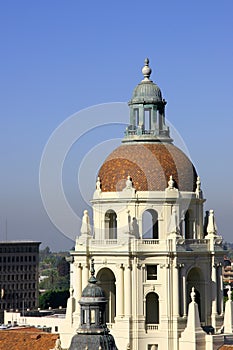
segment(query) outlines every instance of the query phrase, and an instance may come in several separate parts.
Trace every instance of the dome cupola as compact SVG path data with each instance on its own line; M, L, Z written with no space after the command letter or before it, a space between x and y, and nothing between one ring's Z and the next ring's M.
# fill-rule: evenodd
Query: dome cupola
M102 302L106 303L107 301L105 296L104 291L97 283L97 280L95 276L94 263L92 259L91 270L91 276L89 279L88 284L84 289L82 293L82 299L81 297L82 302L87 300L90 301L89 297L90 298L96 298L99 300L96 300Z
M129 105L141 103L143 104L148 103L155 103L162 102L162 94L160 89L151 79L150 81L150 76L152 71L150 67L149 66L149 60L150 59L146 58L144 67L142 68L142 72L144 76L144 78L135 88L133 92L132 98L129 102Z
M168 142L172 142L169 132L169 127L165 123L165 109L166 101L162 98L162 94L160 89L150 78L152 70L149 66L149 59L146 57L144 68L143 66L142 71L144 78L135 88L131 99L128 104L130 108L130 123L126 130L123 142L147 141Z

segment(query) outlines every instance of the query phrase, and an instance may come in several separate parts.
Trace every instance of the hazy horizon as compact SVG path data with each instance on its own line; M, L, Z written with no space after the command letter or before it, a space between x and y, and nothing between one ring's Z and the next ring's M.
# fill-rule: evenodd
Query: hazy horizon
M0 240L29 239L42 241L41 248L48 246L54 251L70 249L74 244L52 224L45 210L40 196L39 179L39 168L44 148L54 131L72 115L88 107L115 102L125 103L130 100L134 88L142 79L141 69L145 58L149 57L152 70L151 78L160 87L167 102L166 116L184 140L191 158L201 178L203 194L206 199L205 210L214 209L219 233L227 242L232 242L231 223L233 204L233 190L231 178L233 172L232 157L232 140L233 120L232 115L233 41L233 24L232 20L233 4L230 0L214 3L210 0L191 3L182 0L177 3L169 1L158 2L148 1L144 6L141 2L91 3L72 1L31 2L25 0L0 3L1 49L0 83L1 99L1 140L0 231ZM78 217L87 206L95 187L95 178L98 170L97 157L93 157L90 173L78 181L78 175L91 158L85 155L91 150L102 159L122 140L124 127L129 122L129 113L119 111L120 125L112 125L117 119L110 114L108 123L104 128L92 130L90 125L86 134L73 144L65 158L62 179L69 204ZM80 117L76 128L81 130L87 127L85 117ZM80 229L74 220L70 229L76 236ZM69 220L63 211L60 220ZM96 114L94 122L101 118ZM79 181L81 185L82 194L78 187ZM107 145L99 148L104 141Z

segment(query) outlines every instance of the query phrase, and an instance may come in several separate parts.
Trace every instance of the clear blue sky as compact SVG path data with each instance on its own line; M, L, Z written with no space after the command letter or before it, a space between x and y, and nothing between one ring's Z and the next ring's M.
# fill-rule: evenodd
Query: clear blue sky
M0 2L0 95L1 134L0 141L1 162L0 185L0 239L6 239L6 217L7 219L7 239L32 239L41 240L44 246L48 245L54 250L71 248L71 242L60 234L51 223L42 205L39 190L39 165L43 149L53 130L68 117L79 110L97 104L109 102L125 102L130 99L133 88L141 79L141 69L145 57L149 57L153 71L152 78L160 87L167 102L167 117L183 137L202 181L202 187L207 200L206 209L215 209L219 233L228 241L232 241L233 188L232 184L233 164L232 160L233 102L232 94L233 86L233 4L232 0L214 1L207 0L147 1L64 1L56 0L24 1L9 0ZM108 137L117 137L115 131L110 129ZM77 171L81 158L78 154L75 166ZM75 210L80 210L77 197ZM68 192L76 192L69 187ZM125 115L126 124L129 118Z

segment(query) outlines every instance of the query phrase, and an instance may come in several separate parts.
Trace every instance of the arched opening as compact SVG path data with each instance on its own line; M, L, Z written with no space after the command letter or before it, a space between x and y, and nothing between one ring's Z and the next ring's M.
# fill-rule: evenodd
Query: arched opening
M105 295L108 300L106 307L106 322L109 323L113 323L116 315L116 287L115 283L116 281L115 277L113 273L110 269L106 268L102 268L98 273L96 277L99 282L99 284L103 289L105 293Z
M158 294L154 293L155 292L151 292L147 294L146 299L146 324L159 324L159 298Z
M184 217L184 238L187 239L191 239L192 237L191 220L190 221L191 215L191 214L189 210L187 210Z
M145 109L144 110L144 126L146 131L150 131L151 129L151 109L147 108Z
M105 214L105 239L117 239L117 216L114 210L108 210Z
M142 238L149 239L158 239L159 237L158 217L158 212L152 209L148 209L143 213L142 220L142 227L143 231Z
M134 110L134 126L136 126L136 128L139 124L139 110L140 109L136 108Z
M199 315L201 323L202 322L204 322L205 318L205 312L206 302L204 296L204 282L201 270L198 268L194 268L189 271L187 278L187 299L186 297L187 305L187 311L188 309L188 305L191 301L191 297L190 296L192 288L193 287L194 287L196 295L195 296L195 300L198 305Z

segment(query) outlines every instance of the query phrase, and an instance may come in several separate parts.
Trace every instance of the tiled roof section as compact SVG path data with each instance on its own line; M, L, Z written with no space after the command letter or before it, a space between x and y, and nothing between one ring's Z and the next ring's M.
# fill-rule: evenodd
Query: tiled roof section
M16 329L4 330L0 330L0 349L3 350L49 350L54 348L56 340L59 335L57 334L53 334L41 331L35 328L18 328Z
M218 349L220 350L233 350L233 345L223 345L223 346Z
M194 191L196 187L197 172L189 159L182 151L172 144L166 143L132 143L130 144L125 144L120 146L109 155L101 167L98 175L100 178L103 192L110 192L121 191L125 186L125 182L128 175L132 178L134 188L139 191L164 191L167 186L170 175L172 175L177 188L182 191Z

